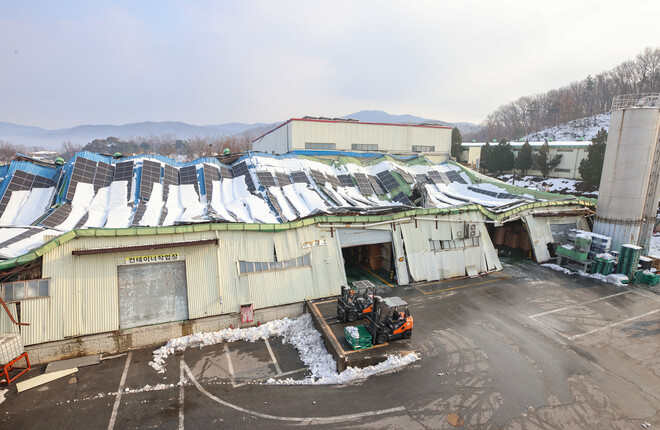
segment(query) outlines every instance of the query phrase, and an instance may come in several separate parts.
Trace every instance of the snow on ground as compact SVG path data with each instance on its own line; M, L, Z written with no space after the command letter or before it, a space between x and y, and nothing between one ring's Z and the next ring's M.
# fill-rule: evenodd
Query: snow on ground
M657 233L652 235L650 243L649 251L649 255L660 256L660 233Z
M385 361L376 365L363 368L354 368L350 367L341 373L336 372L336 363L324 346L321 335L314 326L311 315L304 314L294 319L286 318L269 322L256 327L241 329L225 329L214 332L206 333L201 332L173 339L163 346L153 351L153 360L148 363L161 374L165 371L165 359L175 352L184 350L190 347L203 347L225 342L244 341L254 342L276 336L281 336L283 343L291 344L299 352L301 361L308 367L311 375L301 380L294 380L290 378L283 380L270 379L266 383L285 385L334 384L346 383L380 373L395 369L419 360L419 355L412 353L402 357L396 356L391 356Z
M610 121L610 112L597 115L578 119L525 136L521 139L526 140L540 140L551 139L554 141L573 141L582 138L586 140L591 140L601 128L608 130Z
M0 390L0 404L4 402L6 399L6 397L5 396L8 391L7 389L3 389L5 390Z
M532 176L516 177L514 183L512 174L507 174L499 177L499 179L509 184L515 185L520 187L555 193L560 192L568 194L576 194L596 198L598 195L598 191L586 192L578 191L576 186L582 182L578 180L561 178L547 178L543 179L539 177Z
M583 277L595 279L605 282L613 284L617 286L624 286L617 275L619 274L604 275L596 273L574 272L564 267L554 264L541 264L542 266L571 275L576 274Z

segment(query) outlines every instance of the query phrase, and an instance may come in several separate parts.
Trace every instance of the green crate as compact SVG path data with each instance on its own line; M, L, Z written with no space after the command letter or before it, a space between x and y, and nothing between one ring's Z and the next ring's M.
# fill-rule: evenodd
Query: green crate
M355 350L359 350L373 347L372 341L372 337L368 330L362 325L359 326L354 326L358 331L358 335L359 336L355 337L350 334L349 327L346 327L344 330L345 338L348 344Z

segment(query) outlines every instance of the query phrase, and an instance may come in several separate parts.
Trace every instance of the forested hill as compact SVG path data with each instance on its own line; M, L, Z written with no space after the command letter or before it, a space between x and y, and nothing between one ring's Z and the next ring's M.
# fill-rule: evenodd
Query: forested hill
M613 97L624 94L660 92L660 48L646 48L633 59L627 60L614 68L594 76L590 75L579 81L575 81L563 87L539 94L523 97L499 107L486 118L483 129L476 138L483 140L502 139L517 139L527 135L532 135L536 132L581 118L598 115L610 111Z

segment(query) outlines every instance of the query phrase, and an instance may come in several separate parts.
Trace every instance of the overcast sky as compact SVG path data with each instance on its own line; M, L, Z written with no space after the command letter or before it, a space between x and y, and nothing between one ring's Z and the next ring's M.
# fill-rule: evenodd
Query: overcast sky
M272 1L58 1L0 0L0 121L60 129L82 124L120 124L144 121L181 121L201 125L235 122L274 122L302 115L339 116L366 109L384 110L393 114L410 114L439 120L480 122L495 108L520 96L544 91L604 71L638 54L646 46L660 46L660 1L523 0L519 1Z

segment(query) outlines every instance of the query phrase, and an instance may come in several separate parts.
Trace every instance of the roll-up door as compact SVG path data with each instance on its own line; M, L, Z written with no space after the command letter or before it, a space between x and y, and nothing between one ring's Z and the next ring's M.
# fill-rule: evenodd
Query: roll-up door
M339 240L342 248L363 245L377 244L384 243L388 243L392 241L391 230L362 229L338 228Z
M118 266L119 308L119 317L121 329L188 319L187 286L185 261L163 263Z

